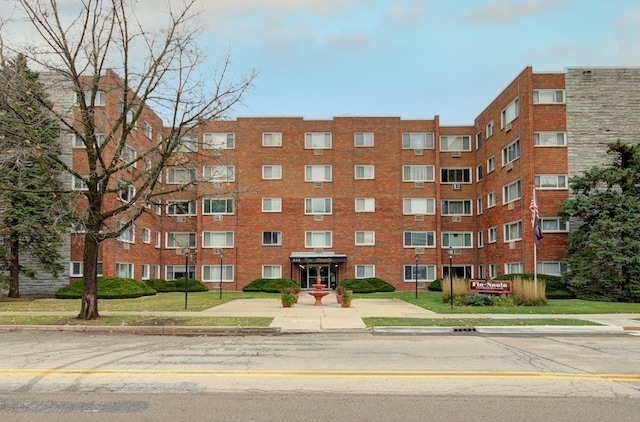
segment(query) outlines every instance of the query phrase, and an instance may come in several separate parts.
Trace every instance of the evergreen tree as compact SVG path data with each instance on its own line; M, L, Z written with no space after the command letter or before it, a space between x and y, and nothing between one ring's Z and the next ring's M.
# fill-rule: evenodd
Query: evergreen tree
M571 185L574 195L562 205L562 217L575 219L582 225L576 230L571 232L568 239L568 256L566 260L569 270L565 275L569 286L577 297L592 299L640 302L640 145L631 145L619 141L609 144L608 153L614 156L613 164L606 167L593 167L584 174L571 180Z
M59 248L69 227L69 200L60 191L60 177L62 170L55 155L59 153L58 145L60 129L58 123L36 99L45 97L43 89L38 80L38 74L28 69L25 57L20 55L2 64L0 72L0 82L6 87L3 91L7 93L0 101L0 145L5 154L0 162L0 260L9 271L9 297L20 297L19 280L20 274L35 278L38 269L24 265L24 256L29 255L36 265L57 277L62 268Z

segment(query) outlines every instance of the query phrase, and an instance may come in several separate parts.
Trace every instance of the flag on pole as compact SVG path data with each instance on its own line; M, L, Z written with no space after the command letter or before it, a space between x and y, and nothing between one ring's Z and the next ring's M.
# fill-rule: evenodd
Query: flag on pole
M540 240L544 237L541 228L541 223L539 214L538 210L538 206L535 189L534 188L532 200L529 207L532 215L532 224L534 236L534 240L535 244L538 244Z

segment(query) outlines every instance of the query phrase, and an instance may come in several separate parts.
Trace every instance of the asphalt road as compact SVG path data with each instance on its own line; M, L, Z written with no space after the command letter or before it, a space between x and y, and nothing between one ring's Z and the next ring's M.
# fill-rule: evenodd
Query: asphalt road
M490 336L468 335L426 336L373 336L369 334L325 334L267 337L165 337L97 334L17 332L0 334L0 420L133 420L310 421L333 420L401 421L424 420L525 420L636 421L640 412L640 337L627 335L582 337L576 336Z

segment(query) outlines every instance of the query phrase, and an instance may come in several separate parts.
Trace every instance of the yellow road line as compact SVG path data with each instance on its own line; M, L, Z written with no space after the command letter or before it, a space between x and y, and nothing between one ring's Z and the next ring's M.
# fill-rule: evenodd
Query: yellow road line
M64 369L42 368L16 369L0 369L0 376L11 377L148 377L223 378L326 378L349 379L383 378L390 379L396 378L427 379L445 378L466 379L523 379L605 381L636 382L640 383L640 374L604 374L537 372L515 371L395 371L391 370L379 371L333 370L231 370L169 369Z

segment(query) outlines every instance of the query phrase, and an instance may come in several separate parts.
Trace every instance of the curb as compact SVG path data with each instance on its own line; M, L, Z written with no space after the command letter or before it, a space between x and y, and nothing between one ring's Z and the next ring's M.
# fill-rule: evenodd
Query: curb
M438 334L461 333L496 334L558 334L575 335L579 334L602 335L624 334L627 331L632 331L627 328L612 326L498 326L432 327L414 326L410 327L396 326L389 326L385 327L373 327L371 333L381 335L419 335Z
M0 328L0 332L40 332L44 331L59 332L113 333L141 335L178 336L236 336L251 335L274 336L283 334L280 327L263 327L221 326L217 327L203 326L95 326L75 326L67 325L63 326L47 325L12 326L2 325Z

